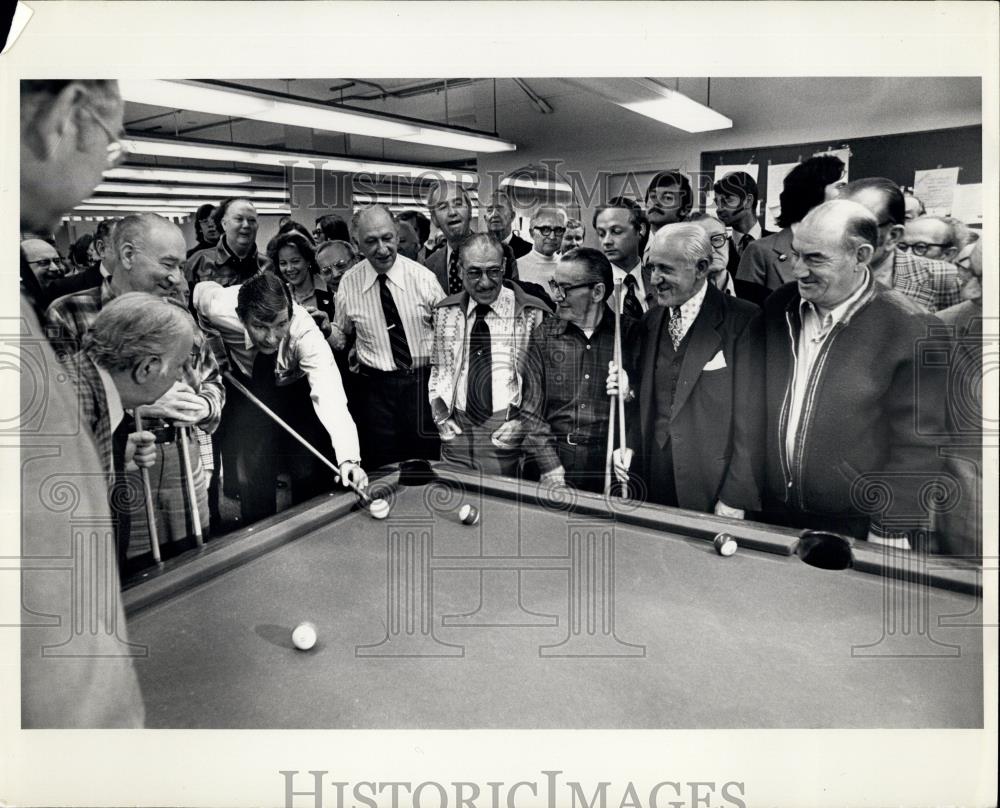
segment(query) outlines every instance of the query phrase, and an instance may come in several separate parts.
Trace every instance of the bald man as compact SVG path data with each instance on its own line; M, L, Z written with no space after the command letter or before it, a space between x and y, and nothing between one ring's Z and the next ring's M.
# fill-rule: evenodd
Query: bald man
M431 319L433 306L445 296L432 271L398 253L398 223L388 209L378 204L357 211L351 221L352 235L364 259L343 275L335 299L335 310L330 343L336 351L346 350L349 336L354 335L360 378L357 386L363 463L372 470L387 464L413 458L438 459L438 434L431 415L427 392L432 341Z
M906 548L929 521L919 492L941 472L934 441L945 434L944 369L918 362L919 346L937 320L926 313L910 313L892 292L883 289L868 268L881 241L879 220L864 205L843 199L822 203L807 214L793 233L792 271L796 280L771 293L757 322L764 334L765 362L759 390L747 392L750 399L765 402L761 408L744 408L738 420L732 471L738 480L756 476L763 481L763 519L777 524L827 530ZM741 506L736 493L723 486L722 498L729 506ZM873 508L886 498L871 493L888 490L888 513Z

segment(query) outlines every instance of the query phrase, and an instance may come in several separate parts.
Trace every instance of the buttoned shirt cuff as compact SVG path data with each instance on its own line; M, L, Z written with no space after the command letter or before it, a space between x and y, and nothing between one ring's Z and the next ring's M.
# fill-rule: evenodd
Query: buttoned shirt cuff
M867 535L867 540L871 543L891 547L896 549L911 550L911 545L905 534L885 531L879 526L872 524Z

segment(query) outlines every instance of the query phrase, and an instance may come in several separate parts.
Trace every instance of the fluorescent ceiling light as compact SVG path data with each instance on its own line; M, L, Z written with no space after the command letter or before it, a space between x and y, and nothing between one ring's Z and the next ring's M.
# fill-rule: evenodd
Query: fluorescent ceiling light
M696 133L731 128L734 122L729 118L679 92L661 87L662 97L648 100L628 103L618 103L624 108L691 133Z
M572 193L573 189L568 184L558 181L524 178L505 178L500 182L500 187L512 186L527 188L537 190L551 190Z
M83 204L149 205L153 205L161 207L197 207L204 203L204 199L192 198L185 199L181 198L160 198L152 197L148 198L142 197L131 198L126 196L118 197L107 196L109 197L93 197L83 200Z
M122 98L132 102L270 122L319 130L420 143L428 145L479 152L511 151L516 149L515 144L487 135L463 132L451 128L404 121L399 119L300 100L285 100L248 90L213 87L189 81L143 80L122 79L119 83Z
M310 167L315 169L386 176L396 175L417 178L437 179L454 182L473 183L477 181L477 175L473 173L410 165L382 163L343 158L326 157L321 155L203 144L179 141L144 138L129 138L122 143L131 153L162 157L255 164L281 168L296 167Z
M103 175L105 179L118 179L191 183L231 185L236 184L247 184L255 180L250 174L224 173L204 171L172 169L119 167L106 170Z
M279 188L271 190L255 190L239 188L183 186L173 186L120 183L111 182L99 184L93 191L102 193L148 194L203 196L208 196L222 199L228 196L238 196L242 198L257 199L271 198L287 201L288 195L286 190Z

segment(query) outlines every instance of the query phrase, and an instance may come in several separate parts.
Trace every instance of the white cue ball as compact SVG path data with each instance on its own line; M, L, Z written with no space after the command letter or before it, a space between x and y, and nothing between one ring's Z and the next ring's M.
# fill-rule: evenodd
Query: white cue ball
M317 634L315 625L310 622L302 622L293 630L292 637L292 642L297 649L304 651L310 650L315 644L317 640Z
M372 517L379 520L384 519L389 515L390 509L389 503L385 500L381 499L373 499L369 507L369 511Z
M728 534L720 533L715 538L713 543L717 553L724 557L729 557L735 554L738 548L738 545L734 537Z

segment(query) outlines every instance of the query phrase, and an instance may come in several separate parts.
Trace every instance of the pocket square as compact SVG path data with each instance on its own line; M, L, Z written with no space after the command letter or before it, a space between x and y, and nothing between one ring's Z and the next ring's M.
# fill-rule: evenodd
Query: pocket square
M723 369L727 366L723 352L721 350L702 368L703 372Z

